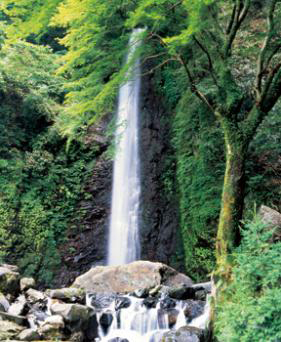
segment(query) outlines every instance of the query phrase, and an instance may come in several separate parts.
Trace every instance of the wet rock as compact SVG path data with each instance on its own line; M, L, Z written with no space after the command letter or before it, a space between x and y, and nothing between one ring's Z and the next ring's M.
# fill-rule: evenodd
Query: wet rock
M38 332L36 330L32 329L24 329L17 337L17 339L21 341L33 341L40 340L40 336Z
M124 308L128 308L131 304L131 300L127 297L117 297L115 301L115 310L119 310Z
M0 311L7 312L9 310L10 304L8 300L7 300L5 296L0 293Z
M168 293L170 297L179 300L194 299L195 297L195 292L196 292L194 288L185 286L180 286L182 287L173 287L169 288Z
M204 332L201 330L197 328L186 326L175 331L171 331L164 333L163 338L162 336L161 342L203 342L204 340Z
M83 289L76 288L72 287L73 288L66 288L51 290L49 292L49 296L54 299L58 299L62 300L66 302L71 302L71 303L75 302L79 302L80 303L84 302L86 293L85 292Z
M200 291L196 291L195 294L195 299L198 300L202 301L206 301L207 297L207 293L208 294L205 290L198 290Z
M142 288L153 288L162 284L168 286L177 286L181 285L192 286L192 282L190 278L161 263L155 263L147 261L137 261L126 265L116 266L100 266L93 268L83 275L77 278L72 286L84 289L90 292L106 292L129 293Z
M9 294L16 295L20 290L20 276L15 266L11 265L4 264L0 265L0 292L2 292L5 294Z
M26 291L31 288L35 288L36 286L36 284L34 278L30 277L25 277L20 279L20 288L21 292L22 292Z
M61 315L67 324L67 327L72 331L77 331L85 326L87 326L90 315L91 310L87 307L79 304L73 304L55 303L50 306L50 311L55 315Z
M172 309L168 311L168 316L169 326L170 328L176 324L179 312L179 311L175 309Z
M106 312L102 314L100 318L99 322L102 326L106 328L110 326L113 320L113 316L112 313L108 312Z
M97 310L101 310L109 307L111 303L115 300L116 296L116 294L112 293L92 293L94 294L90 294L89 297L90 305Z
M5 320L0 320L0 341L8 341L15 338L21 331L25 329L25 328L13 322Z
M145 289L147 288L143 289L138 289L133 292L133 296L137 297L138 298L144 298L148 297L149 293L149 289Z
M96 339L98 336L98 325L97 318L96 314L92 314L89 319L88 321L88 325L87 326L84 330L86 339L90 341L95 341L95 337Z
M175 308L176 304L176 301L174 299L167 297L163 299L160 302L160 308L163 310L167 310Z
M211 282L204 282L206 283L201 283L195 284L192 286L195 291L203 290L207 292L209 294L210 294L212 290L212 286Z
M122 338L118 337L111 339L107 342L129 342L129 340L127 339Z
M194 318L198 317L203 314L205 305L205 302L201 301L187 300L186 303L184 310L184 313L189 322L193 320Z
M149 298L145 298L143 302L143 305L147 307L148 309L152 308L156 308L158 300L157 298L151 297L147 297Z

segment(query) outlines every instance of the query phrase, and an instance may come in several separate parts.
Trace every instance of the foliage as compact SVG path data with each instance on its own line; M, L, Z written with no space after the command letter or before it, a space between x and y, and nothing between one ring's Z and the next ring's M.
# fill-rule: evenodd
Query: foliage
M173 125L173 140L176 152L176 156L177 170L176 175L179 194L180 216L180 221L181 233L184 244L185 254L185 265L188 273L198 280L206 278L206 274L210 273L214 267L214 246L216 230L216 225L219 214L224 164L224 160L218 159L217 156L223 154L223 137L212 116L206 107L200 103L196 97L188 92L182 99L178 106L176 116Z
M5 47L2 52L2 58L0 64L0 86L1 106L0 127L2 131L0 139L1 144L0 153L0 213L2 218L0 227L1 243L1 260L18 263L24 274L35 276L41 283L50 284L54 272L57 268L60 260L57 249L59 244L65 239L65 232L73 217L77 217L75 210L76 203L82 196L83 184L88 174L88 163L91 163L95 154L95 149L90 149L81 142L77 142L70 147L68 155L65 151L66 143L54 126L54 122L60 110L64 95L62 87L64 79L54 74L58 66L56 55L48 48L27 43L19 42Z
M222 302L218 308L216 324L216 333L218 341L229 342L243 342L278 341L281 337L281 307L279 298L281 294L280 278L281 276L281 261L280 257L281 249L281 242L275 243L270 242L273 232L267 228L257 219L253 222L246 224L243 234L243 239L241 247L236 251L235 258L235 266L233 270L233 281L225 293L226 299Z

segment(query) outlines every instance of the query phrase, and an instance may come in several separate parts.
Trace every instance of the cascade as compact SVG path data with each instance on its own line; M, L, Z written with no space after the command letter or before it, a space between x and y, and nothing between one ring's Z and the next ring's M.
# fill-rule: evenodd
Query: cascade
M138 124L139 101L140 85L140 63L138 58L130 67L127 73L127 81L120 87L117 116L116 145L116 152L114 162L111 212L109 236L108 257L108 265L112 265L125 264L140 258L139 233L139 226L140 176L139 177ZM136 50L141 45L141 40L140 35L143 29L136 29L132 32L129 44L129 50L127 58L127 63L131 62Z
M95 305L95 295L87 294L87 306L92 307L97 313L97 320L99 327L99 338L96 339L97 342L105 342L120 341L139 342L160 342L164 333L170 330L176 330L187 325L205 330L209 316L209 303L201 307L197 308L197 316L190 320L186 316L186 312L190 311L190 304L194 301L182 300L174 300L164 296L161 298L154 300L151 298L147 299L137 298L132 295L120 295L110 300L105 307L97 309Z

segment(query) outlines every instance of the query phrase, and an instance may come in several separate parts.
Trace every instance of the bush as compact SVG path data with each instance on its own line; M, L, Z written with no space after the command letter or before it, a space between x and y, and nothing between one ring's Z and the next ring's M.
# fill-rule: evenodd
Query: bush
M216 334L218 341L225 342L277 342L281 340L281 285L280 281L281 277L281 242L273 244L269 242L273 232L268 230L257 218L253 222L245 225L243 232L243 241L235 256L236 264L233 270L233 281L227 290L226 294L225 301L219 305L215 327Z

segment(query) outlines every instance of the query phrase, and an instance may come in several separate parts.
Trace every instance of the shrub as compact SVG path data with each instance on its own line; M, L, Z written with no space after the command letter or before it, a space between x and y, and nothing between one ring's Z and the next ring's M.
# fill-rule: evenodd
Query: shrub
M215 327L216 334L218 341L225 342L277 342L281 340L281 285L280 281L281 277L281 242L273 244L270 241L273 231L269 231L257 218L251 223L246 224L243 233L243 241L235 256L236 264L233 270L233 281L227 290L225 300L219 305Z

